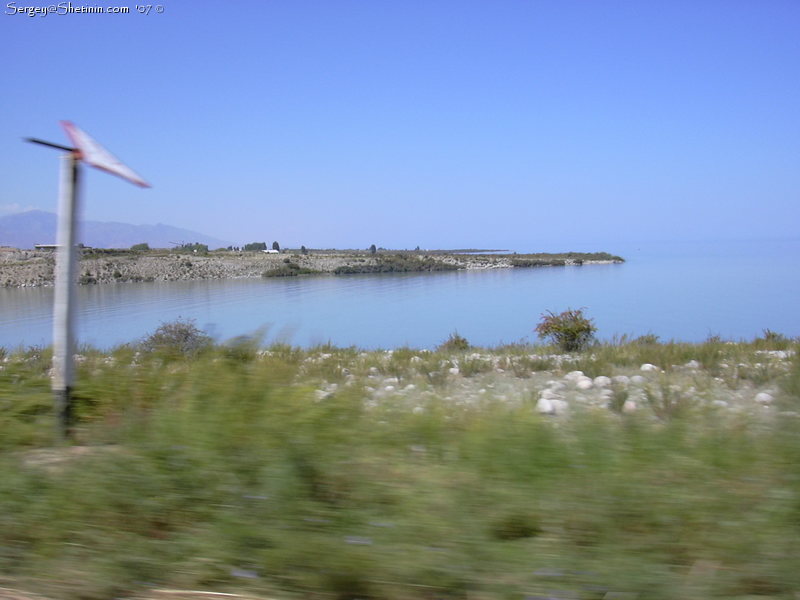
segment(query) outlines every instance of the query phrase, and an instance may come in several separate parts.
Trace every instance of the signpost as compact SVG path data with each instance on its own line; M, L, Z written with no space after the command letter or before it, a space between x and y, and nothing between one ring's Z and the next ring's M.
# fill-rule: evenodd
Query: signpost
M62 126L75 147L69 147L33 138L26 138L27 141L64 151L62 158L59 193L53 327L53 365L52 386L59 435L63 440L70 436L73 419L72 410L72 388L74 379L75 325L75 295L77 259L76 254L79 190L81 174L80 161L121 177L141 187L151 187L148 183L84 132L68 121L61 121Z

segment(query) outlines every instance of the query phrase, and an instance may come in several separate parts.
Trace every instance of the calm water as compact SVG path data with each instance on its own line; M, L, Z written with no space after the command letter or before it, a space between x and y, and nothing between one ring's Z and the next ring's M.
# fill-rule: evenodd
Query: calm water
M543 311L582 307L595 321L602 339L625 333L635 335L653 333L664 339L701 341L713 333L728 339L751 339L767 328L792 336L800 336L800 314L796 308L800 293L800 240L793 241L612 245L602 247L629 259L625 264L535 269L511 269L430 274L385 275L100 285L79 288L79 342L104 347L135 340L154 330L160 323L180 317L196 319L197 324L221 340L262 330L266 341L282 340L305 346L328 342L343 346L355 345L366 348L388 348L406 345L432 348L456 330L475 344L488 345L536 339L532 331ZM0 289L0 345L12 348L22 345L48 345L51 341L52 288L36 289ZM600 246L581 248L573 243L570 249L593 250Z

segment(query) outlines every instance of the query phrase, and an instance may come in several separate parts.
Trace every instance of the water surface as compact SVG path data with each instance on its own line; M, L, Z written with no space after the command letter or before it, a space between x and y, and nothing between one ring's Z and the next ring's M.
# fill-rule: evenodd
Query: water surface
M752 339L768 328L791 336L800 336L800 319L795 305L800 295L800 241L686 243L621 245L602 248L626 257L626 264L412 274L362 275L154 283L126 283L79 287L79 341L104 348L140 338L164 322L180 317L193 319L220 340L263 330L266 341L281 340L304 346L326 343L367 348L434 347L455 330L475 344L490 345L536 339L532 331L544 311L584 307L597 324L599 336L656 334L663 340L701 341L713 334L728 339ZM0 289L0 345L12 348L22 345L46 345L51 343L52 288Z

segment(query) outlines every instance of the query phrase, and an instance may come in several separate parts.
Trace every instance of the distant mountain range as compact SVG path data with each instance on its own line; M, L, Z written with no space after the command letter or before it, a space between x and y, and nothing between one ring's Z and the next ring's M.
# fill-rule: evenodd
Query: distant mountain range
M146 243L155 248L171 248L177 243L195 243L206 244L211 249L230 246L231 242L215 238L193 231L162 224L152 225L135 225L113 222L82 221L79 228L79 241L90 247L105 248L128 248L135 244ZM0 246L10 246L20 248L32 248L37 244L56 244L56 214L43 211L33 210L27 212L0 217Z

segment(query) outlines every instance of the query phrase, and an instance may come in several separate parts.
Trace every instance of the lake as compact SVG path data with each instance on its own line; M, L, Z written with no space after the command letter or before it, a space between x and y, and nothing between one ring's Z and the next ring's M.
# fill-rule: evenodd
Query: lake
M800 292L800 240L703 243L664 243L571 245L564 250L587 251L604 250L625 256L625 264L413 274L327 276L155 283L126 283L79 287L78 342L104 348L141 338L162 323L181 317L191 319L221 341L239 335L260 333L266 342L285 341L303 347L330 342L339 346L355 345L366 349L411 346L431 349L456 330L474 344L488 346L535 339L534 328L543 312L585 307L586 314L595 320L600 338L654 333L664 340L702 341L712 334L731 340L752 339L768 329L790 336L800 336L800 314L796 308ZM10 347L51 344L52 288L0 289L0 346Z

